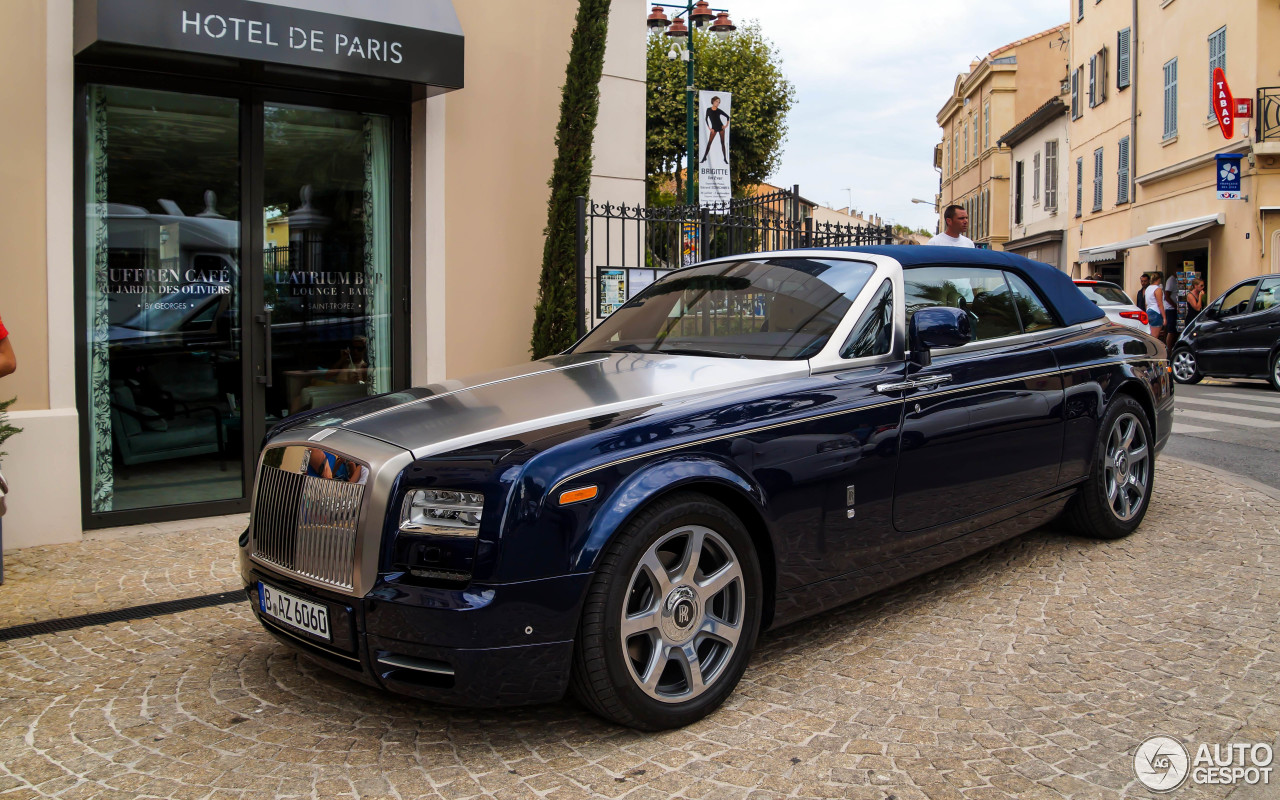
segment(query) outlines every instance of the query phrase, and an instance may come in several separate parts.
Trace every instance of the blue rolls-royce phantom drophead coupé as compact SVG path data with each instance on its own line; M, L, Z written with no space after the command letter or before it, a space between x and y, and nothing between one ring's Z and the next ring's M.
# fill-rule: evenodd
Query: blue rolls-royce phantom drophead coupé
M292 417L270 434L260 458L251 523L240 542L240 566L254 612L266 629L316 662L369 685L448 704L482 706L554 701L570 690L590 709L618 723L649 730L685 725L713 711L738 684L760 632L865 596L1063 516L1065 525L1086 536L1116 539L1139 527L1153 494L1156 455L1170 434L1174 386L1163 346L1143 333L1112 324L1060 271L1008 253L919 246L799 250L725 258L674 271L646 288L563 354L486 375L387 394Z

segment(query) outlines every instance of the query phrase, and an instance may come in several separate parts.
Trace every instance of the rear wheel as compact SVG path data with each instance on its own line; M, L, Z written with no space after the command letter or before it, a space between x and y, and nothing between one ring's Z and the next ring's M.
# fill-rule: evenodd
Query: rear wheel
M1269 379L1273 389L1280 391L1280 349L1277 352L1273 353L1270 362Z
M1139 526L1147 510L1154 485L1154 459L1153 438L1149 422L1142 406L1130 396L1121 394L1109 406L1100 427L1088 478L1068 507L1065 520L1075 533L1092 538L1115 539L1129 535Z
M761 574L754 546L742 522L724 506L700 494L682 493L658 501L628 524L602 556L584 607L574 659L572 685L575 696L594 712L617 723L644 730L659 730L687 725L709 714L727 698L742 676L757 636L761 613Z
M1175 350L1172 359L1172 367L1175 380L1183 384L1194 384L1200 382L1203 376L1198 369L1198 363L1195 353L1188 348L1182 347Z

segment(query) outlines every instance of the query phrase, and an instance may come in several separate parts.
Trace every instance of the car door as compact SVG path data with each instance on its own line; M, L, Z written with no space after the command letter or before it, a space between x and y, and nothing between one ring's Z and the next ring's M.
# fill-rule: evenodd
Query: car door
M1232 288L1210 308L1197 328L1194 340L1201 372L1210 375L1230 375L1243 374L1244 365L1238 351L1242 344L1239 337L1240 319L1246 316L1259 280L1251 279Z
M932 267L905 271L906 313L928 306L954 306L970 314L975 340L955 350L934 350L931 365L909 373L907 381L918 386L901 390L905 400L893 510L893 524L905 546L924 547L963 532L963 521L1054 487L1058 479L1063 437L1062 388L1056 358L1047 346L1057 325L1042 299L1018 276L998 270L964 267Z
M1239 360L1238 368L1239 374L1266 375L1270 368L1269 358L1280 339L1280 277L1263 278L1254 296L1249 312L1235 320L1236 329L1235 336L1238 340L1237 354L1233 357Z

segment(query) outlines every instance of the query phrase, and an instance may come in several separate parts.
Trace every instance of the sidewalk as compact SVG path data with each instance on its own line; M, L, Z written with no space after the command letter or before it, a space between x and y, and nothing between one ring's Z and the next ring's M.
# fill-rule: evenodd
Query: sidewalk
M315 667L263 632L245 602L0 642L0 798L255 800L262 797L335 798L577 798L780 800L787 797L868 800L1049 800L1066 797L1105 800L1152 796L1134 779L1133 754L1139 743L1159 733L1187 744L1276 743L1280 725L1280 502L1250 486L1182 462L1161 459L1154 502L1139 532L1124 540L1097 543L1042 529L890 590L763 636L742 683L720 711L687 728L650 736L606 724L569 701L526 709L453 710L360 686ZM233 564L242 517L187 530L115 531L84 542L12 552L10 579L0 590L5 625L102 611L240 588ZM1183 786L1170 797L1258 800L1280 796L1280 774L1267 786Z

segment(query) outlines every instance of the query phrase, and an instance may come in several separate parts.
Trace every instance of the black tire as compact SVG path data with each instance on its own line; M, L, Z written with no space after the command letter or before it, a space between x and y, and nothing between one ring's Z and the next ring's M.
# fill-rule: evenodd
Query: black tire
M1275 391L1280 391L1280 349L1277 352L1273 353L1270 360L1268 377L1272 387Z
M640 512L618 533L600 558L585 601L574 652L571 682L572 693L591 711L621 725L648 731L682 727L703 718L722 704L740 680L756 642L761 616L763 583L753 541L739 518L723 505L701 494L682 492L658 500ZM696 546L699 562L694 574L729 582L717 589L718 581L700 581L669 571L682 566L687 573L689 555ZM695 681L688 656L666 656L692 647L698 662ZM661 591L652 566L656 560L666 576L668 591ZM641 630L622 635L624 614ZM652 685L646 688L637 669L647 669ZM716 631L725 631L730 637L736 629L737 640L731 644ZM725 623L732 618L740 621L735 629ZM702 568L705 563L713 568L709 577ZM711 676L704 686L698 684L705 674Z
M1200 382L1204 376L1199 370L1196 355L1190 348L1184 346L1175 348L1171 357L1171 364L1175 381L1182 384L1195 384Z
M1154 439L1146 412L1138 401L1126 394L1118 394L1108 407L1100 424L1087 479L1069 503L1062 519L1075 534L1096 539L1118 539L1127 536L1139 527L1149 506L1154 487L1155 469ZM1145 451L1140 460L1129 455L1123 467L1116 463L1114 450L1117 435L1122 442L1129 422L1136 424L1136 434L1140 434ZM1131 501L1135 491L1127 476L1138 473L1138 463L1143 466L1142 479L1144 486L1136 502ZM1117 478L1121 472L1127 478L1122 485Z

